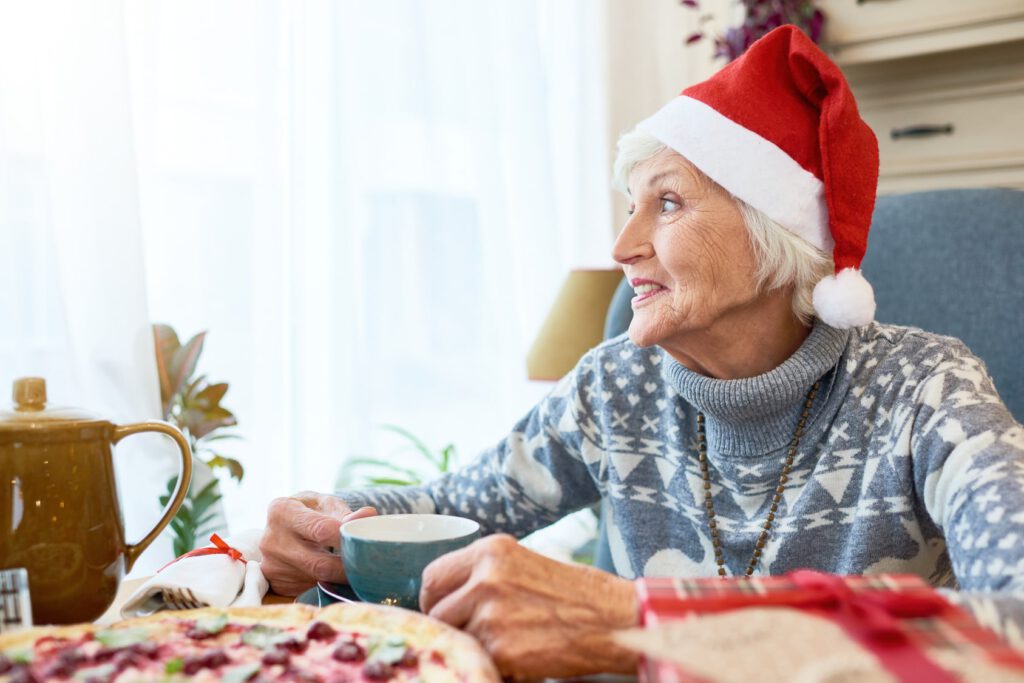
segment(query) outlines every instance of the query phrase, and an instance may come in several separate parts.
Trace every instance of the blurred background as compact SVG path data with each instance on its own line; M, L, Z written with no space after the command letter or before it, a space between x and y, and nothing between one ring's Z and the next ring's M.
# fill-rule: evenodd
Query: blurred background
M198 409L201 465L196 485L218 482L201 504L222 531L262 526L268 500L303 489L327 491L362 478L427 477L494 444L551 385L527 380L523 358L569 269L613 267L608 251L624 209L609 184L614 139L685 86L716 69L711 49L686 49L699 16L675 0L560 0L116 1L0 2L0 382L31 374L47 378L51 404L80 406L120 423ZM116 459L129 538L139 537L159 516L158 498L175 471L173 446L143 436L119 446ZM137 564L136 573L150 573L172 555L170 532ZM178 335L163 359L154 354L153 324L171 325ZM184 383L161 389L162 362L171 363ZM365 457L382 458L407 470L358 469ZM721 14L702 23L725 20L732 4L720 1Z

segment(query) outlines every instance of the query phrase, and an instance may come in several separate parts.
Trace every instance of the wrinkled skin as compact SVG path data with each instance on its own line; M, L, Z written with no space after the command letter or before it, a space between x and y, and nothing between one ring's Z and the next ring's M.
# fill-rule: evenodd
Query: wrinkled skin
M261 568L275 593L288 596L297 595L314 586L317 581L340 583L346 582L342 559L331 550L340 546L339 529L343 522L377 514L373 508L362 508L353 512L339 497L304 491L291 496L273 500L269 506L267 527L259 545L263 557Z
M700 374L721 379L751 377L771 370L795 352L811 330L792 311L793 286L759 290L756 281L757 258L736 200L678 153L666 150L635 166L628 180L632 212L617 238L612 252L631 284L652 287L654 291L639 293L632 300L633 317L629 329L630 339L640 347L660 346L681 364Z
M638 625L638 608L632 582L590 567L565 564L534 553L506 535L492 535L435 560L424 571L420 602L424 613L467 631L482 642L503 675L519 679L575 676L601 672L635 673L638 657L612 643L612 632Z

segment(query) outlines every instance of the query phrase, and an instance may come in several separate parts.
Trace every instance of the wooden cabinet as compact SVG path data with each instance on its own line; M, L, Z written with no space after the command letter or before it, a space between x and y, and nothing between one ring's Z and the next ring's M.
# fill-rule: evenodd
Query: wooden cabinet
M825 0L820 3L827 15L826 45L845 72L858 99L863 116L879 138L881 161L879 190L884 193L951 187L1008 186L1024 188L1024 0Z

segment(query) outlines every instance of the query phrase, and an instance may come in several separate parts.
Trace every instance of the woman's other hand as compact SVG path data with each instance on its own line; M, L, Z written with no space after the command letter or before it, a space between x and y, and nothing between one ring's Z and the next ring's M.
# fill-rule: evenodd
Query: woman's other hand
M506 535L494 535L437 559L424 570L420 602L423 612L469 632L484 644L503 675L518 678L564 677L600 672L635 673L638 656L614 644L611 633L638 624L638 610L633 584L627 580L591 567L564 564L534 553Z
M267 527L260 541L262 557L261 568L275 593L288 596L297 595L315 585L317 581L340 583L346 581L342 560L334 551L340 544L339 531L341 524L350 520L377 514L373 508L367 507L353 511L339 497L304 491L292 496L274 499L268 509Z

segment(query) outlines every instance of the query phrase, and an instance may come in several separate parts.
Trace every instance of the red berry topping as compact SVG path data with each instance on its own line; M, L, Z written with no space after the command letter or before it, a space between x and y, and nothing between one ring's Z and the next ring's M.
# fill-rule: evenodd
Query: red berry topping
M230 662L230 659L224 651L220 649L216 649L205 653L202 657L202 663L205 668L216 668L224 665Z
M303 653L308 647L309 641L305 639L290 638L277 644L277 647L293 653Z
M307 632L307 638L314 640L324 640L333 638L338 633L335 629L323 622L317 621L310 626Z
M354 642L349 641L340 643L335 649L332 654L333 658L339 661L347 662L356 661L360 661L365 658L365 652L359 645Z
M269 666L278 665L287 665L291 656L288 651L280 648L276 648L273 650L265 653L262 658L262 663Z

